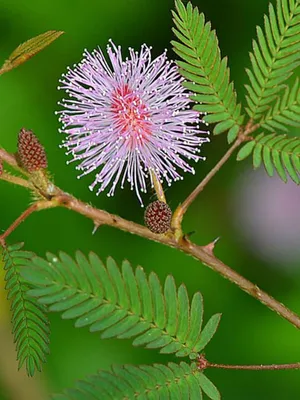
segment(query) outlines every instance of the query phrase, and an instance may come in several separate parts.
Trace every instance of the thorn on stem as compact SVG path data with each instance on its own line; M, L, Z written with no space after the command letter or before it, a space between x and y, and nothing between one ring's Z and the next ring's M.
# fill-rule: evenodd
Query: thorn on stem
M92 233L93 236L97 231L99 227L101 224L97 222L98 223L94 222L94 227Z
M220 237L217 237L215 240L205 246L203 246L203 249L207 252L211 254L213 254L216 243L220 240Z
M184 235L186 239L188 239L193 235L197 232L196 231L193 231L189 232Z

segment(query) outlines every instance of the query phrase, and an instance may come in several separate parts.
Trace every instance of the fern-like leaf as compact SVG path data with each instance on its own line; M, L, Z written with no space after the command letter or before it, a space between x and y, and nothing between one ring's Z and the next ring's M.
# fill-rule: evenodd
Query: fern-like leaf
M183 84L194 93L192 100L198 102L194 109L204 114L203 120L207 123L216 123L214 130L214 134L219 134L229 130L228 135L228 141L232 142L237 136L244 117L241 114L241 106L237 103L236 94L232 83L230 83L230 74L227 65L227 58L221 59L216 33L211 28L210 22L205 22L205 18L203 13L199 13L198 9L193 7L189 2L186 8L180 0L175 1L177 13L173 12L173 17L176 28L172 29L180 42L174 41L172 43L174 50L184 61L178 61L181 75L189 81Z
M277 99L275 104L262 119L261 126L273 132L275 128L276 129L288 132L287 126L300 127L300 98L299 79L297 78L292 88L286 87L285 91L282 97Z
M160 353L174 353L178 356L188 356L193 357L205 347L212 337L218 325L220 318L219 314L213 317L208 323L202 334L203 304L201 293L195 293L190 306L186 288L183 284L177 290L173 277L168 276L163 288L156 274L151 272L148 278L140 266L134 271L128 262L124 260L121 270L112 258L108 259L106 265L92 252L87 259L81 252L77 252L75 260L61 252L58 258L52 254L47 254L47 260L33 256L30 267L22 269L23 277L37 287L30 291L30 295L38 298L40 303L48 305L50 311L62 312L62 318L69 319L76 319L75 327L89 326L91 332L102 331L101 338L114 338L125 339L135 337L133 345L149 348L161 348Z
M171 363L167 365L160 364L135 366L128 365L117 367L113 367L111 371L100 371L95 375L91 376L84 380L77 382L75 389L67 389L64 393L52 396L52 400L96 400L155 399L161 400L170 399L201 400L203 397L203 392L212 400L220 400L220 393L211 381L198 369L196 364L189 365L183 362L179 364Z
M27 294L28 286L24 281L20 274L20 270L24 265L28 265L34 253L22 251L23 244L14 244L3 249L3 253L6 287L8 291L8 298L11 302L12 320L12 329L17 350L17 357L20 369L25 362L27 372L29 376L33 376L36 369L41 372L41 363L46 361L44 356L49 353L49 340L50 330L45 307L39 303Z
M291 177L294 182L298 184L300 183L299 175L300 171L300 138L298 137L290 138L285 135L280 135L272 134L266 135L262 133L241 148L237 156L237 160L243 160L251 154L253 154L253 165L255 169L263 163L269 176L273 176L274 167L281 179L285 182L287 181L287 174Z
M245 86L248 92L247 99L248 106L247 111L250 117L254 119L261 119L264 113L269 110L270 104L276 100L279 92L286 87L282 84L292 75L294 69L300 64L300 0L277 0L276 12L272 4L269 5L269 15L264 18L264 31L259 27L257 27L257 41L253 40L253 53L249 53L252 66L251 70L246 70L249 78L250 84Z

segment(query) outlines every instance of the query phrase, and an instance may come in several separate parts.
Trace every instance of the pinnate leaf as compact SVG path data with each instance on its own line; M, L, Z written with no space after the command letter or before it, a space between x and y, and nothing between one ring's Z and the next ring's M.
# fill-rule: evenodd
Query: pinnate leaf
M244 118L241 112L241 107L237 102L236 95L233 84L230 80L230 75L226 57L221 59L216 33L211 28L210 22L205 22L204 14L199 12L197 7L194 8L190 2L185 6L181 0L175 0L176 10L173 14L173 18L175 26L173 30L178 40L172 42L175 53L184 61L177 61L182 76L187 80L183 85L192 92L191 99L197 103L193 108L203 114L203 120L207 123L212 123L216 124L213 131L216 135L228 131L228 141L231 143L236 139Z
M28 376L33 376L36 370L41 371L41 364L46 361L46 356L49 352L49 334L50 336L49 322L46 315L46 310L44 306L28 295L28 285L21 276L20 271L24 266L30 266L32 258L35 254L21 250L24 244L19 243L8 246L3 249L3 257L5 274L6 288L8 292L8 298L11 302L12 322L12 329L16 346L18 360L20 369L24 363L25 364ZM41 274L35 276L36 283L45 282Z
M220 395L218 391L211 381L198 369L195 363L189 364L181 362L180 364L170 363L166 365L159 364L135 366L127 365L117 367L113 367L111 371L100 371L96 374L76 383L75 388L65 390L64 393L51 396L53 400L93 400L98 399L105 400L138 399L152 400L153 399L168 399L201 400L203 396L202 390L212 400L220 400Z
M270 129L279 128L284 129L284 125L293 119L288 117L281 122L278 116L279 103L277 105L279 91L280 92L286 88L284 84L294 71L300 64L300 21L299 17L300 9L300 0L276 0L276 10L272 4L269 4L269 13L264 18L264 30L257 26L257 40L253 40L253 50L250 54L251 68L246 70L249 78L250 84L245 86L249 94L246 97L248 104L247 112L252 119L260 119L263 123L265 128ZM270 111L270 105L275 102L275 106ZM264 117L267 111L268 115L266 119Z
M108 259L105 266L95 254L91 253L88 259L81 253L77 251L75 260L64 253L60 253L58 257L52 254L47 254L46 260L39 257L33 257L28 267L22 268L22 276L34 287L28 294L38 299L40 303L48 305L50 311L62 312L62 317L74 319L76 327L89 326L92 332L102 332L101 338L134 338L133 345L149 348L158 348L163 353L175 353L179 358L188 356L195 358L198 348L203 348L209 341L216 328L217 324L208 323L211 329L205 327L202 336L203 300L200 292L194 295L190 307L187 289L182 284L177 290L173 276L168 276L163 286L157 275L152 272L148 278L140 266L134 271L128 261L124 261L120 269L112 258ZM214 317L219 320L218 314Z

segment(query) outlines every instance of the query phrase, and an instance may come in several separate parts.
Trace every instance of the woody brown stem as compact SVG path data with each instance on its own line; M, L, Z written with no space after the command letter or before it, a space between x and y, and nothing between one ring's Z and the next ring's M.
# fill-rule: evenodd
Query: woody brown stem
M262 303L295 326L296 328L300 329L300 317L278 301L272 297L217 258L209 246L199 246L184 237L179 238L174 235L159 235L152 232L147 228L134 222L129 221L100 209L95 208L83 202L64 192L57 187L53 187L52 193L59 193L58 195L52 196L50 200L37 202L22 214L2 236L6 237L11 232L34 211L59 206L67 208L92 220L95 226L108 225L166 245L175 248L192 256L224 277L239 287L244 291Z

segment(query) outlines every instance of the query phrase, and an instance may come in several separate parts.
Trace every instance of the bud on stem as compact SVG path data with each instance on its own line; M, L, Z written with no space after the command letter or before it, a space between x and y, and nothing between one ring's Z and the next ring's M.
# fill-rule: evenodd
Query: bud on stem
M161 234L166 233L170 229L171 225L172 212L169 206L164 202L158 200L153 202L148 205L145 211L144 217L145 223L149 230L154 233Z
M38 139L32 131L22 128L19 134L18 141L18 155L23 168L31 173L37 171L41 169L46 169L48 165L45 151Z

